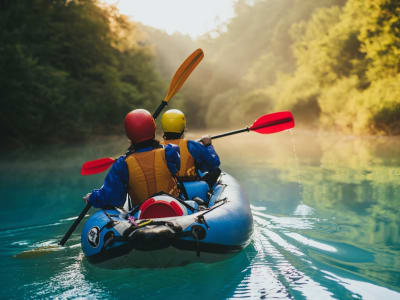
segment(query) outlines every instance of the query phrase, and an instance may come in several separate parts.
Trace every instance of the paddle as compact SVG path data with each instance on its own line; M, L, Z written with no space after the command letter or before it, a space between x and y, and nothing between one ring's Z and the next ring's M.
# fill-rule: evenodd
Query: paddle
M100 173L106 170L114 163L115 159L113 158L102 158L96 160L90 161L83 163L81 170L81 175L91 175Z
M78 217L66 233L62 239L59 243L62 247L69 238L80 222L84 217L87 213L91 207L91 203L90 205L89 201Z
M294 127L294 120L291 112L287 111L283 111L285 112L280 112L264 115L258 118L252 125L252 126L237 130L217 135L211 137L211 139L215 139L244 132L252 131L263 134L270 134L290 129Z
M168 91L164 99L153 114L153 118L156 119L162 110L168 103L168 102L180 89L189 76L201 61L204 56L203 50L199 48L189 55L176 71L170 83ZM109 168L113 163L115 159L109 158L104 158L84 163L81 170L81 175L90 175L100 173ZM32 250L25 251L14 256L20 258L35 257L54 250L58 246L53 245L36 248ZM85 207L59 243L59 245L63 246L69 238L91 207L89 202Z
M180 66L175 73L171 81L167 94L164 99L154 113L152 118L156 119L162 110L168 103L168 102L180 89L186 80L203 58L204 56L203 50L199 48L186 58L185 60Z
M42 246L31 250L24 251L15 255L16 258L34 258L60 249L59 246L64 246L64 245L81 221L87 213L91 207L91 203L87 203L87 204L78 217L74 222L72 225L58 244L58 245L55 245Z
M294 120L291 112L287 111L267 114L260 117L249 127L217 135L211 137L211 139L215 139L244 132L252 131L263 134L270 134L282 131L287 130L294 127ZM114 163L115 159L111 158L102 158L97 160L86 162L82 165L81 171L81 175L92 175L100 173L104 171Z
M203 51L199 48L186 58L184 62L180 66L175 73L171 80L169 88L167 93L164 99L153 114L153 118L156 119L162 110L168 103L168 102L179 90L183 84L192 72L204 57ZM103 172L111 166L115 159L111 158L102 158L97 160L91 161L84 163L81 169L81 175L91 175Z
M167 93L164 99L154 113L152 118L156 119L162 110L167 104L168 102L179 90L192 72L204 57L203 51L199 48L186 58L184 62L180 66L175 73L172 79ZM69 238L80 222L89 210L91 206L89 201L86 206L78 217L60 242L59 245L63 246ZM97 171L97 173L105 171L114 161L114 159L108 158L96 160L94 167ZM93 169L93 162L87 162L84 167L89 170ZM89 175L83 173L81 172L82 175Z

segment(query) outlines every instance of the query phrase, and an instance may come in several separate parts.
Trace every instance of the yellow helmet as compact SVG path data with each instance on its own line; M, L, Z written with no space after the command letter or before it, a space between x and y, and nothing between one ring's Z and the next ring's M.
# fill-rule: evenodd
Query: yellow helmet
M172 109L167 111L162 115L161 122L162 130L165 132L181 133L185 128L186 124L186 122L184 114L180 110L174 109Z

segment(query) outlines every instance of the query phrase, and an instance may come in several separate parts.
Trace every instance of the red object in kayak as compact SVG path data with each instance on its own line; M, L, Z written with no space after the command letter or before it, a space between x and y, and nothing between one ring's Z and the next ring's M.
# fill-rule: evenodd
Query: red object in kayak
M159 195L161 196L156 196L148 199L142 204L139 212L138 219L143 219L160 218L187 215L187 209L174 198L166 195Z

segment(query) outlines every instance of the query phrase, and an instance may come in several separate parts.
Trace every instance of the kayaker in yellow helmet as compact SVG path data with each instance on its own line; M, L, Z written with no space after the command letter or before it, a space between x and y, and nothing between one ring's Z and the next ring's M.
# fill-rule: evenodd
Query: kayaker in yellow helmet
M176 180L174 176L178 171L180 167L180 160L178 147L171 145L162 146L155 138L156 125L152 116L147 110L141 109L136 109L127 114L125 118L125 130L126 134L131 141L131 145L126 155L119 157L113 164L105 179L104 184L100 189L96 189L84 197L84 200L90 202L95 208L117 207L122 206L125 202L127 192L131 197L132 201L135 206L140 204L153 195L160 192L165 192L175 197L179 197L179 192Z
M207 136L202 137L199 142L185 139L184 137L184 133L186 126L186 119L184 113L181 111L176 109L172 109L167 111L162 115L161 124L163 132L164 144L173 144L178 145L180 150L181 166L177 176L184 181L192 181L200 179L197 170L203 172L207 172L206 176L202 179L207 181L210 186L214 184L221 172L219 168L220 161L218 156L212 145L211 138Z

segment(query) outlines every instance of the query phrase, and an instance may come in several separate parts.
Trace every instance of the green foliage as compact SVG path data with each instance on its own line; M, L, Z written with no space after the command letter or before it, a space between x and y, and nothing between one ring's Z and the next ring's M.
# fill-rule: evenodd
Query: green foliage
M385 78L372 83L370 87L363 92L362 96L365 103L363 106L371 112L371 114L367 124L370 126L370 130L375 133L386 133L396 135L400 134L400 85L399 87L400 73L397 76Z
M201 79L196 82L202 86L195 94L196 101L185 107L191 114L202 115L207 126L237 126L243 119L248 121L255 115L275 110L292 110L299 125L313 125L355 134L399 134L399 89L395 83L398 79L400 64L400 3L394 0L363 1L359 0L314 1L286 0L273 0L237 1L235 8L236 15L216 37L204 36L198 41L205 50L206 58L200 73ZM200 119L197 124L203 125Z
M311 107L314 114L319 115L319 110L315 93L319 93L318 89L304 79L291 81L289 75L296 71L296 56L293 50L294 41L300 38L292 32L292 25L301 24L306 28L306 22L318 8L339 4L344 1L320 1L275 0L271 1L254 1L254 4L246 4L246 1L238 1L236 5L236 16L227 24L225 32L221 32L217 39L204 38L201 42L206 54L209 53L210 71L209 76L204 76L202 98L207 104L206 125L233 126L238 126L238 120L250 120L261 113L267 113L277 109L293 108L288 103L296 104L298 112L306 110L309 105L308 100L314 103ZM216 114L214 102L219 103L224 102L228 110L223 113L230 118L211 119ZM302 95L292 92L295 87L303 89ZM314 76L313 71L307 70L307 76ZM305 118L315 119L313 115Z
M365 53L366 57L369 61L368 78L372 81L376 79L397 75L400 70L400 2L392 0L379 0L375 1L356 2L351 3L355 9L361 9L368 17L364 17L360 19L361 26L360 27L359 38L362 43L361 51Z
M349 0L342 9L335 7L323 9L315 13L310 21L303 27L304 33L294 44L295 53L297 60L297 70L282 86L290 86L291 81L308 81L320 90L315 94L320 111L320 122L326 127L359 134L372 133L399 134L399 125L397 119L399 115L399 88L395 83L398 78L400 62L398 53L400 44L398 18L400 10L400 6L397 2L388 0L378 1L367 1ZM298 102L306 100L315 104L314 99L299 96L296 88L290 91L297 95L292 98L292 104L288 108L295 108ZM282 102L278 97L277 107L281 106Z
M153 59L149 49L141 45L143 36L136 26L118 13L115 8L100 6L97 0L52 0L34 0L32 1L2 1L0 8L0 72L2 117L0 123L0 132L6 141L13 144L79 140L90 134L121 132L123 116L134 107L154 108L162 96L163 84L154 69Z
M107 133L122 132L121 124L125 113L136 107L154 108L165 95L167 84L182 61L196 48L201 47L206 51L204 59L174 100L174 106L183 109L188 116L189 128L206 126L232 127L247 124L261 114L284 109L293 111L297 125L314 125L350 133L400 134L400 94L398 86L400 62L400 4L394 0L277 0L237 1L235 5L236 16L218 30L195 41L180 34L169 35L158 30L132 23L112 7L100 6L97 0L54 0L10 1L0 0L0 62L1 102L3 117L0 121L0 132L7 142L36 143L57 140L77 140L94 133Z
M293 32L298 38L294 44L294 52L297 59L297 71L285 81L275 83L285 89L289 88L289 93L293 93L292 102L287 105L287 109L296 109L297 104L303 100L319 106L320 112L320 123L327 128L331 128L346 132L361 134L367 133L400 134L398 121L399 113L399 89L395 83L398 79L399 69L399 18L400 6L397 2L388 0L378 1L367 1L349 0L343 8L334 7L318 10L307 24L299 24L292 27ZM317 100L302 96L297 87L290 89L291 81L308 82L319 91L314 94ZM283 100L276 89L277 100L276 107L282 107Z
M360 93L357 88L358 83L358 79L356 76L344 78L336 82L336 84L325 88L318 99L318 103L322 111L320 121L327 128L334 128L348 133L359 127L360 120L357 118L360 113L357 101L360 97ZM335 99L335 102L330 100ZM365 122L365 119L360 122Z

